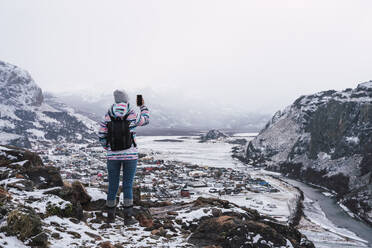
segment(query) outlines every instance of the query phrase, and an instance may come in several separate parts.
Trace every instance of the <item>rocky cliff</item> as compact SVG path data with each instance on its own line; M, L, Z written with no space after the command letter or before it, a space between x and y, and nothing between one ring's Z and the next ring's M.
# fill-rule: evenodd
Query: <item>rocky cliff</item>
M324 186L337 192L339 200L366 221L372 224L372 84L372 80L358 85L356 89L349 89L339 92L332 90L298 98L295 102L284 110L276 113L256 138L247 144L245 155L247 161L256 165L265 166L269 169L281 172L289 176L297 178L313 183Z
M74 143L84 142L90 139L95 139L95 135L96 123L85 117L76 113L71 108L61 105L59 109L44 101L44 97L42 91L34 81L28 72L16 66L0 61L0 144L8 144L31 148L33 144L51 141L57 141L76 142Z

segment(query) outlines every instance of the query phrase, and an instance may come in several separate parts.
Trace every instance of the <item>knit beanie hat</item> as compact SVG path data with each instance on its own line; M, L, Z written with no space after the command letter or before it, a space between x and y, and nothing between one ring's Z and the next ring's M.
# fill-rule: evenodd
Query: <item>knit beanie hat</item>
M125 102L129 102L129 98L128 95L125 90L115 90L113 94L114 95L115 103Z

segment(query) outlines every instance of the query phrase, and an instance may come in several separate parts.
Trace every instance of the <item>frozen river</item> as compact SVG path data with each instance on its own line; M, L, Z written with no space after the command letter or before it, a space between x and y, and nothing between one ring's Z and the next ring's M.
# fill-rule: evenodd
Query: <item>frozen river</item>
M317 247L325 248L336 247L342 248L347 247L372 247L372 228L354 219L344 212L331 197L325 195L317 189L297 181L281 178L284 180L298 187L303 191L305 196L304 207L304 212L306 216L301 222L299 227L301 231L311 239ZM201 166L205 166L231 168L240 170L244 169L248 173L260 173L264 176L274 173L262 170L258 171L245 165L239 161L231 157L231 149L234 145L222 142L210 143L199 143L198 137L194 136L180 137L182 136L140 136L137 142L142 152L148 152L161 153L157 156L162 159L183 161ZM255 134L237 134L237 138L253 139Z

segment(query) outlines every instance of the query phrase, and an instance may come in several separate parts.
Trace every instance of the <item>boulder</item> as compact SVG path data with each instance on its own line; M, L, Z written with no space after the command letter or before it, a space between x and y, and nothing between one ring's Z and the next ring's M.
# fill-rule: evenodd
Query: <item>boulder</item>
M46 233L42 232L35 236L31 238L31 239L27 244L28 246L35 247L44 248L49 247L48 242L48 235Z
M23 172L30 180L34 182L36 187L40 189L52 188L53 187L63 186L63 181L58 168L51 166L39 166L35 167L32 167L26 168Z
M44 194L51 194L56 195L63 199L72 203L77 203L78 201L81 205L85 206L90 202L92 198L87 192L85 188L82 184L82 183L78 181L75 181L71 184L65 183L64 186L59 188L44 192Z
M6 166L12 163L15 163L25 161L25 163L21 166L26 168L31 167L43 166L43 163L39 155L22 148L14 146L2 145L0 145L0 166Z
M4 176L11 177L24 178L33 182L34 185L31 185L42 189L64 185L58 168L51 166L44 166L44 165L39 155L33 152L31 152L25 149L13 146L0 146L0 166L7 167L12 170L9 174L9 172Z
M10 212L7 217L7 225L1 229L9 235L17 236L20 240L24 241L31 237L34 237L42 232L42 223L40 218L32 208L27 208L26 207L22 208L16 209Z
M65 202L61 204L51 203L47 204L46 208L47 216L51 216L54 215L58 216L62 218L68 218L72 217L77 219L78 220L83 220L84 218L82 205L78 202L74 203L68 203L66 204Z
M72 202L79 202L83 205L88 203L90 202L92 198L87 192L85 188L82 184L82 183L78 181L74 181L71 185L72 193Z
M247 220L245 220L232 216L223 215L219 217L202 218L197 227L190 237L188 241L194 245L203 246L214 245L231 248L246 247L263 247L267 242L271 242L276 247L286 246L290 242L294 247L303 248L314 248L314 245L310 241L305 245L304 239L307 239L296 230L283 225L279 229L278 227L274 228L266 222Z

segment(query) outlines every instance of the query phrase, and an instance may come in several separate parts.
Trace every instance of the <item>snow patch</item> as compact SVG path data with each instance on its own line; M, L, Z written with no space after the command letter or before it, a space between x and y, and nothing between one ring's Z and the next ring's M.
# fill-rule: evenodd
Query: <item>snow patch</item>
M101 191L100 189L96 188L86 188L88 194L92 197L92 201L96 201L102 199L106 199L107 195L106 193Z
M28 163L28 160L24 160L22 161L16 162L9 164L12 165L18 165L23 166L27 161Z

